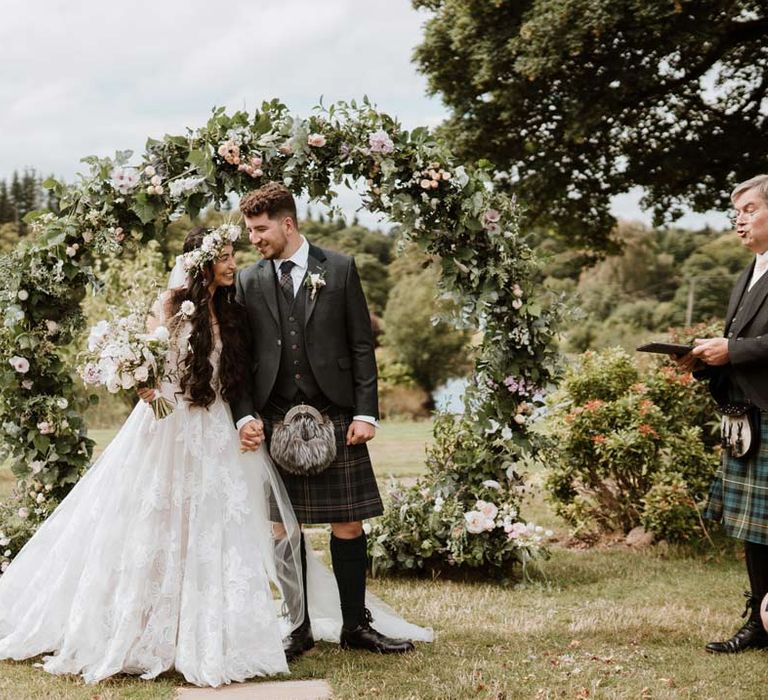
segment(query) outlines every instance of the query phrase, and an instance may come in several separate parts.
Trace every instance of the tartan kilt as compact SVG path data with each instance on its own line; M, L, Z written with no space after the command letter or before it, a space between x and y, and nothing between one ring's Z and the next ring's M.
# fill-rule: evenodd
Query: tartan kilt
M760 411L759 442L758 449L745 458L733 458L727 449L723 450L721 462L709 491L709 496L703 517L720 522L727 534L734 538L760 544L768 544L768 412Z
M291 474L275 464L284 484L298 521L302 524L317 524L354 522L381 515L383 511L383 504L376 481L366 444L347 446L346 433L352 421L352 413L332 407L324 411L333 422L337 448L337 458L321 473L309 476ZM269 407L262 412L267 444L270 448L273 424L283 418L284 411L276 412Z

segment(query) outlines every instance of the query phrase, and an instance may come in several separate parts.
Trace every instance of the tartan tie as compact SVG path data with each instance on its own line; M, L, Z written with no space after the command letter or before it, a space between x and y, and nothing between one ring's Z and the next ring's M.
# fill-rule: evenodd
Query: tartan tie
M284 260L280 266L280 274L279 283L286 300L290 303L292 303L294 299L294 289L291 271L296 264L296 263L290 260Z

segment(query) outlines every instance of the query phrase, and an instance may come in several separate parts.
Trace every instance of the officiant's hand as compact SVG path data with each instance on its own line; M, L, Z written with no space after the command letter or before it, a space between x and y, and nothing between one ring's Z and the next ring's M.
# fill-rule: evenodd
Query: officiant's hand
M254 419L242 426L239 431L241 451L256 451L264 440L264 430L262 421Z
M375 437L375 426L364 421L357 420L353 420L348 429L346 437L347 445L356 445L365 443Z
M710 339L694 339L695 346L691 354L708 365L715 366L721 366L729 363L729 359L728 339L724 338L712 338Z

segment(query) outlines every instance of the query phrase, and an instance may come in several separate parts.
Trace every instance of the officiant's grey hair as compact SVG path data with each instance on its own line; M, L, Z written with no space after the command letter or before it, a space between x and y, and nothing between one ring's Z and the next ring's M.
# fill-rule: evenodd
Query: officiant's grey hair
M735 202L735 199L745 192L754 188L757 188L760 195L765 203L768 204L768 174L760 174L745 181L737 185L733 190L730 196L731 202Z

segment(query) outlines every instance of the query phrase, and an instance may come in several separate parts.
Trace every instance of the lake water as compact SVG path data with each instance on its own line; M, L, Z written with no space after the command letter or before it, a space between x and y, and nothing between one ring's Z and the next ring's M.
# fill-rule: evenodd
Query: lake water
M462 414L464 411L463 401L465 392L470 380L466 378L455 378L449 380L432 393L436 408L440 411L456 414Z

